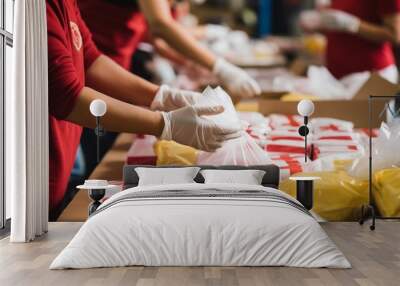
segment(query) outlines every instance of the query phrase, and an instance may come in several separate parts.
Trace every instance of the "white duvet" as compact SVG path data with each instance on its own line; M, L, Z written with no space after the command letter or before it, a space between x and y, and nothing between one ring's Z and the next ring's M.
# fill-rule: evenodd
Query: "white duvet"
M100 206L99 211L86 222L68 245L51 264L50 269L106 267L112 267L134 265L157 266L280 266L350 268L350 264L341 252L330 239L313 217L295 207L281 202L259 198L211 197L192 197L156 198L132 200L123 200L136 192L179 190L206 192L210 188L219 191L262 190L288 199L289 196L275 189L260 186L217 184L183 184L132 188L115 195Z

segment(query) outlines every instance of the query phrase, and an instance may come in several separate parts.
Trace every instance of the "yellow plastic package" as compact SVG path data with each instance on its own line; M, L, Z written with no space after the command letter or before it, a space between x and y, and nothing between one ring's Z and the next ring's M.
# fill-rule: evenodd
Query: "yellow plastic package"
M319 99L321 98L311 95L304 94L300 93L292 92L286 94L281 97L281 101L289 102L292 101L300 101L304 99L309 99L315 101L321 100Z
M390 169L386 169L376 172L374 176L374 188L373 193L375 202L378 209L381 215L385 217L400 217L400 168L392 168Z
M259 108L258 105L258 103L253 101L241 101L236 104L235 105L236 110L240 112L257 112Z
M320 172L300 173L295 176L314 176L319 177L322 179L314 182L314 204L313 211L323 218L329 221L354 221L359 219L360 215L361 205L368 203L368 181L358 180L351 177L344 171L334 171L330 172ZM294 197L296 197L296 184L294 181L286 180L280 183L280 190L285 192Z
M303 43L303 47L306 52L312 55L322 55L326 52L327 41L325 36L319 34L316 34L312 35L308 35L304 37L303 37L302 41Z
M166 141L162 140L157 142L154 146L154 148L157 158L157 166L168 165L195 165L197 162L197 155L198 151L194 148L179 144L173 141Z

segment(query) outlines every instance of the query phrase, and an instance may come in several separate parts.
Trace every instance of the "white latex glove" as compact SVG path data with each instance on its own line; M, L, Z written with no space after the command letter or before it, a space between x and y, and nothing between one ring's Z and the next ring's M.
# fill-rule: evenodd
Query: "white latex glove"
M221 58L218 58L213 68L213 72L233 96L240 97L253 97L261 93L261 89L257 82L252 78L243 70Z
M179 143L209 152L214 151L222 146L225 141L236 138L240 136L239 127L229 126L224 126L221 124L215 124L212 120L202 117L203 116L219 114L225 110L222 106L189 106L170 112L162 112L164 120L164 128L160 139L167 140L173 140Z
M315 3L316 7L323 8L323 7L327 7L331 5L331 0L316 0Z
M342 11L330 9L318 11L305 11L301 13L300 18L300 24L304 29L313 31L318 30L322 30L341 31L351 33L358 33L361 22L359 18L348 13Z
M357 17L345 12L337 10L321 10L321 23L322 29L331 30L341 31L345 31L351 33L357 33L359 29L361 21Z
M166 111L171 111L179 108L196 104L200 96L202 96L201 93L190 91L183 90L172 88L166 85L162 85L159 89L151 104L150 108L153 110Z

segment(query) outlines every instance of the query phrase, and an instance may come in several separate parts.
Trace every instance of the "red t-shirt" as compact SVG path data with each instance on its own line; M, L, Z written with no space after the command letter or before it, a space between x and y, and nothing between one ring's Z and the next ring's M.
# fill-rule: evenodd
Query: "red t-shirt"
M93 39L97 46L103 53L111 58L124 68L129 70L130 68L132 57L141 41L143 41L148 31L148 26L145 17L139 10L136 1L89 0L79 0L79 7L83 17L93 35Z
M46 0L48 34L49 102L49 147L50 162L49 184L50 192L49 197L50 209L56 208L64 196L79 144L82 127L64 120L72 110L76 100L85 84L85 71L100 54L91 39L91 35L81 17L75 0Z
M329 32L327 35L328 44L327 49L327 67L337 79L352 73L366 71L376 71L387 67L395 63L394 56L390 42L382 43L376 43L360 37L356 35L338 32ZM331 8L347 12L358 17L362 20L379 25L382 25L384 17L393 14L400 12L400 0L332 0Z

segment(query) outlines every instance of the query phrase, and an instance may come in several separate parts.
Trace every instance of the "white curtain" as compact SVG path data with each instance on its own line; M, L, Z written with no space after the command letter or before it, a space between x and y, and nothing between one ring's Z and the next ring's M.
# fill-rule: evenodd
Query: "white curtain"
M48 228L48 114L47 41L46 5L44 0L15 0L14 46L13 51L14 55L13 88L14 93L6 99L6 187L11 189L11 234L10 241L15 242L27 242L32 240L46 232Z

